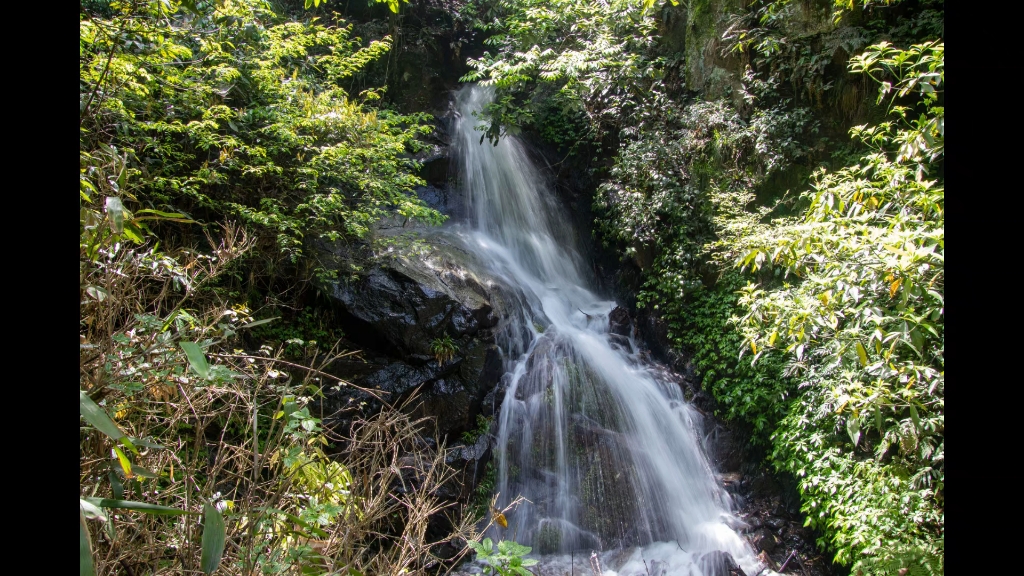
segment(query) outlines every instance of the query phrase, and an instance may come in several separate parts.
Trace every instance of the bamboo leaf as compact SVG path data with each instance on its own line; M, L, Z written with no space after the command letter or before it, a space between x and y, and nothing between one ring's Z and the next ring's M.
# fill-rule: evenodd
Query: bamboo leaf
M125 509L134 510L154 515L197 515L197 513L170 507L151 504L142 502L111 499L105 499L88 497L83 499L91 503L96 506L104 508Z
M95 570L93 562L90 537L84 514L80 506L80 576L95 576Z
M179 345L185 352L191 366L202 378L206 379L209 374L209 366L202 350L195 342L180 342Z
M865 348L861 342L856 342L856 348L857 352L860 363L863 366L867 366L868 363L867 352Z
M164 449L165 447L161 445L146 439L136 438L133 437L129 439L133 443L142 446L150 448L160 449Z
M150 478L154 479L159 477L157 474L143 467L132 464L131 469L134 475L139 476L146 478Z
M124 493L124 487L114 469L111 469L108 474L108 479L111 485L113 496L114 494L114 499L119 500L123 499Z
M107 521L107 517L100 508L100 507L90 502L80 498L80 506L82 510L82 514L88 519L97 519L104 522Z
M80 390L80 415L91 425L109 437L116 441L126 437L126 436L114 422L109 417L104 410L91 399L84 391Z
M121 449L115 446L112 449L127 479L132 479L135 475L132 469L132 465L130 461Z
M225 523L222 515L213 504L207 502L204 506L205 519L202 540L201 568L205 574L209 575L216 569L222 557L225 545L226 529Z
M136 215L145 214L154 214L161 217L171 219L188 219L187 215L180 213L176 213L166 212L154 209L140 209L135 212Z
M263 319L251 322L247 324L243 325L238 328L242 329L251 328L261 325L269 323L280 318L281 317L272 317L274 318Z

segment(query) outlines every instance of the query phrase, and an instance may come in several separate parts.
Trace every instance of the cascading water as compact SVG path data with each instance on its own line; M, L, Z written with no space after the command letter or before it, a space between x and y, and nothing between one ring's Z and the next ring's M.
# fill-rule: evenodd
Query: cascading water
M567 218L561 218L550 191L516 137L504 137L496 147L482 140L472 113L480 110L492 96L488 89L470 85L457 94L456 153L460 163L461 185L469 201L471 224L461 233L468 248L526 296L521 311L504 321L501 344L506 360L505 397L500 411L497 457L499 507L520 495L528 500L508 515L508 527L490 536L510 538L533 547L553 574L582 551L586 562L591 551L604 552L604 566L616 565L604 574L649 574L653 563L662 574L708 575L714 570L699 558L715 551L728 552L749 575L762 568L744 539L730 528L729 496L718 487L700 441L699 414L687 405L678 386L657 378L653 369L639 358L634 341L609 333L609 315L616 303L598 297L586 287L579 254L573 247Z

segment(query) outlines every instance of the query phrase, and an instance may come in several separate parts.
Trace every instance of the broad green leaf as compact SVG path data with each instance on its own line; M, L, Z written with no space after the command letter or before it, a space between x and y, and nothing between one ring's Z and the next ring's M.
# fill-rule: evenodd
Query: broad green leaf
M157 474L143 467L132 464L131 466L131 470L133 474L141 477L154 479L159 477Z
M920 331L916 328L910 331L910 336L912 344L915 350L921 355L924 351L924 339Z
M108 474L108 479L111 485L113 495L115 500L122 500L124 496L124 489L119 477L112 468Z
M95 576L95 570L93 562L90 537L86 523L85 516L80 506L80 576Z
M109 437L116 441L126 437L126 436L114 422L109 417L104 410L91 399L84 391L80 390L80 415L91 425Z
M105 499L88 497L83 499L96 506L104 508L123 509L127 509L134 510L153 515L197 515L197 513L170 507L157 505L134 501L129 501L113 499Z
M185 352L190 364L195 371L204 379L208 378L209 372L209 366L202 350L195 342L179 342L180 346Z
M866 350L862 343L858 341L856 344L856 348L859 360L862 366L867 366L868 363L868 359Z
M125 236L137 244L143 244L146 233L141 227L133 222L127 222L125 225L124 232Z
M201 569L207 575L212 574L220 562L225 547L226 527L223 517L215 505L207 502L204 506L204 527L202 537Z
M910 406L910 412L913 423L916 429L921 430L921 427L919 415L916 407L912 403Z

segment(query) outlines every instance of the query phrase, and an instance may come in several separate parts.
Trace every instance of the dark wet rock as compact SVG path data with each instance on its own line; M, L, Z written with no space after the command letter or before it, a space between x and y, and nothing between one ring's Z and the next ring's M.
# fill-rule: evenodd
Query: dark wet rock
M459 292L443 285L438 277L431 277L401 263L395 262L370 271L365 277L349 285L335 284L330 295L350 315L372 333L374 340L386 342L399 354L430 354L430 344L434 339L448 336L455 338L474 335L480 328L494 326L498 321L489 300L465 284Z
M722 551L712 551L701 556L699 562L702 573L706 576L747 576L745 573L735 561L730 553Z
M783 518L774 517L769 519L764 523L775 532L778 533L782 531L789 523Z
M763 526L763 522L762 519L756 516L752 516L743 519L747 525L747 526L743 531L748 533L753 532Z
M461 498L469 498L473 489L483 476L487 463L491 460L494 438L488 434L482 434L472 443L458 442L450 446L446 458L446 463L456 471L457 476L451 484L459 486L462 491Z
M628 311L624 308L620 306L616 306L609 314L608 318L609 322L609 332L614 335L629 336L631 332L631 322Z
M770 554L778 545L780 543L778 538L769 530L763 527L751 533L750 540L755 550L766 552Z
M381 400L397 406L418 392L414 401L406 405L412 417L429 417L436 423L438 435L456 435L474 428L476 416L484 410L491 415L497 404L484 408L484 400L503 376L502 355L495 343L495 334L509 307L505 304L519 294L480 270L487 270L451 237L418 231L405 236L382 236L370 245L321 244L318 248L322 265L339 270L339 279L321 285L338 312L347 338L374 353L374 364L338 374L360 387L373 390L377 396L344 387L329 399L327 408L368 413L380 407ZM432 344L447 337L454 347L454 356L439 361Z

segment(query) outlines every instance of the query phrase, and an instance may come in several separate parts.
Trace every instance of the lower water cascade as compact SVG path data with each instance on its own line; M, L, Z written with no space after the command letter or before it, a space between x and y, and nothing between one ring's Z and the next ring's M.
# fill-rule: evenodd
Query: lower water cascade
M572 235L570 221L557 206L551 190L515 136L504 136L496 146L482 139L474 115L491 99L490 89L470 85L458 92L455 152L459 161L460 185L468 197L469 222L450 228L479 259L521 292L522 307L504 321L500 343L506 360L495 460L499 509L520 495L526 500L507 514L508 528L492 527L491 539L511 539L531 547L540 564L530 569L538 574L593 574L595 561L606 575L653 576L657 574L708 576L724 573L725 552L750 576L764 570L747 541L729 526L736 526L729 495L719 486L702 444L700 414L687 404L678 385L658 376L656 368L642 358L634 338L609 332L609 314L617 305L590 291Z

